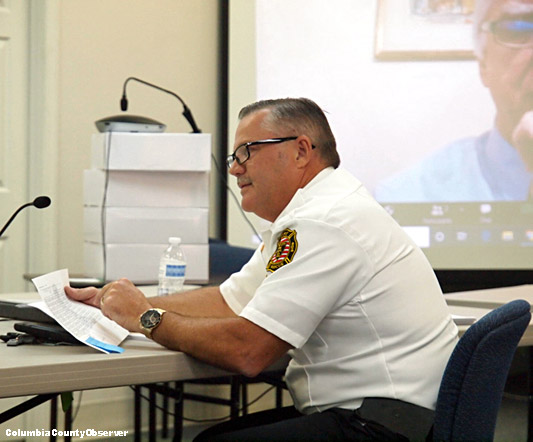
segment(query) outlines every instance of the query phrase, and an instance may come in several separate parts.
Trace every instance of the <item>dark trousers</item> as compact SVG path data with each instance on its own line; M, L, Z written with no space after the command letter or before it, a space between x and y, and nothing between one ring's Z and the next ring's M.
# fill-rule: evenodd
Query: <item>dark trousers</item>
M337 408L331 409L323 412L306 415L301 414L293 407L286 407L247 415L237 419L219 424L207 429L196 437L194 442L214 442L229 441L227 442L266 441L278 442L285 441L303 441L307 442L320 441L408 441L406 437L394 432L375 422L364 419L356 412Z

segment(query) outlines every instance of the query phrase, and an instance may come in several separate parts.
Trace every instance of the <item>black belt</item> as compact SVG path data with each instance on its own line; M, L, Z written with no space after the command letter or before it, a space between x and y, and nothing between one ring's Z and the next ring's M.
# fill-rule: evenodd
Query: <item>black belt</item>
M399 400L386 398L365 398L361 407L355 411L358 416L365 420L376 422L390 430L405 436L411 441L424 441L430 430L433 424L434 418L434 411L417 405Z

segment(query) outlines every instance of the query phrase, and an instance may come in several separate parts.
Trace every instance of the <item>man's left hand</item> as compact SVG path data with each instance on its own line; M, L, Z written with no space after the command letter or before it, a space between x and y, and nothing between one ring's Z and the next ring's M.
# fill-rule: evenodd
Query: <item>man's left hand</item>
M116 322L123 327L133 332L140 332L139 316L152 307L142 292L129 280L124 278L105 285L102 289L99 290L93 287L80 289L74 289L69 287L65 287L66 294L71 298L85 303L101 309L103 314Z

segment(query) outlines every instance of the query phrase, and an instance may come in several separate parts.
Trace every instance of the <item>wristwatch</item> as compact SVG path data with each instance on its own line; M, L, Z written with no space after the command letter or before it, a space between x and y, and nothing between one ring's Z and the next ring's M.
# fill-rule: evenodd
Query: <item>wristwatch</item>
M140 316L139 321L142 332L149 338L152 338L152 334L153 330L159 326L161 322L163 316L166 311L162 309L156 308L151 308L146 311Z

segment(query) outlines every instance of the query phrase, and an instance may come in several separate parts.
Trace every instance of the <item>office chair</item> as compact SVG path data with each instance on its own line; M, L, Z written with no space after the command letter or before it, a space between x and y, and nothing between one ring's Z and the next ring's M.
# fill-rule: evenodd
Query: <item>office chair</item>
M211 238L209 240L209 280L210 284L218 284L222 282L232 274L241 270L242 267L250 260L255 250L248 248L228 245L225 241Z
M433 429L427 440L442 441L493 441L497 416L510 366L518 344L531 319L530 304L523 300L514 300L490 312L471 326L460 339L449 360L442 379L438 396Z

